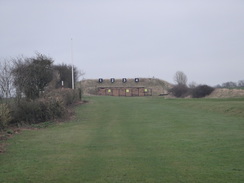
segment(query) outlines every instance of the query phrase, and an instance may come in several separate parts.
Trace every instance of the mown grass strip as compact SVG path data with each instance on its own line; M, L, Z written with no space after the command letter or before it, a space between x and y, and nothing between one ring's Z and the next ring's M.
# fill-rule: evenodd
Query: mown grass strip
M78 106L77 111L77 116L75 120L35 131L26 131L9 140L7 152L0 155L0 182L128 182L203 182L213 182L217 183L232 182L244 182L244 161L243 154L244 148L243 117L217 110L209 110L210 108L215 109L218 105L232 106L235 101L209 100L204 99L194 100L170 100L157 97L140 98L92 97L89 104ZM243 105L244 100L235 102L239 102L237 107Z

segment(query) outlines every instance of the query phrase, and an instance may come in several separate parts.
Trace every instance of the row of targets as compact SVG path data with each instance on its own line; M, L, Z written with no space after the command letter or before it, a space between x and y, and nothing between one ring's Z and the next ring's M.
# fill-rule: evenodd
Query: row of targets
M103 78L99 78L98 82L101 83L103 83L104 79L103 81ZM127 82L127 78L122 78L122 82L125 83ZM116 82L115 81L115 78L111 78L110 81L112 83ZM139 78L135 78L134 80L137 84L139 82Z

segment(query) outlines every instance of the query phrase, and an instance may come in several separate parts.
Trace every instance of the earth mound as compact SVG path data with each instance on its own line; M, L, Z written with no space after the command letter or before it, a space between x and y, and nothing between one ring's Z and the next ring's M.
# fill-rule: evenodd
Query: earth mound
M244 97L244 90L242 89L230 89L222 88L218 88L216 89L208 96L206 97L209 98L233 98Z
M81 81L80 84L81 88L82 88L85 95L97 95L98 88L101 87L124 87L122 88L131 87L144 87L152 89L152 94L153 96L157 96L163 94L163 95L168 94L168 91L171 87L172 89L172 84L169 83L163 80L155 78L139 78L139 82L135 82L135 79L127 79L125 83L122 82L122 79L114 79L116 80L112 83L110 79L103 79L103 82L101 83L100 84L98 79L86 79Z

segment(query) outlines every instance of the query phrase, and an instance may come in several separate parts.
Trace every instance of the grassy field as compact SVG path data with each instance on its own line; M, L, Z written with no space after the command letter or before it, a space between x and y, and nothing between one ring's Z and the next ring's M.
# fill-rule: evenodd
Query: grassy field
M25 130L8 141L7 152L0 154L0 183L20 183L75 182L93 182L97 183L108 182L114 183L119 182L141 182L191 183L233 183L244 182L244 99L166 99L158 97L139 98L99 97L90 97L89 103L76 107L76 119L66 123L55 124L41 130Z

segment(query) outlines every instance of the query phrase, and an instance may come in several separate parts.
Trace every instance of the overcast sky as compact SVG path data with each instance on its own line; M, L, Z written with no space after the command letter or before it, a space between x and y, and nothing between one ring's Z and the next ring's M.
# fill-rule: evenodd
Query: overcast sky
M56 64L63 63L71 64L71 50L73 50L73 60L75 65L86 73L84 78L116 78L155 77L174 83L173 78L176 71L183 71L188 77L189 82L193 81L199 84L205 84L214 85L229 81L244 80L244 0L0 0L0 56L1 60L22 55L29 57L34 56L36 51L53 58Z

